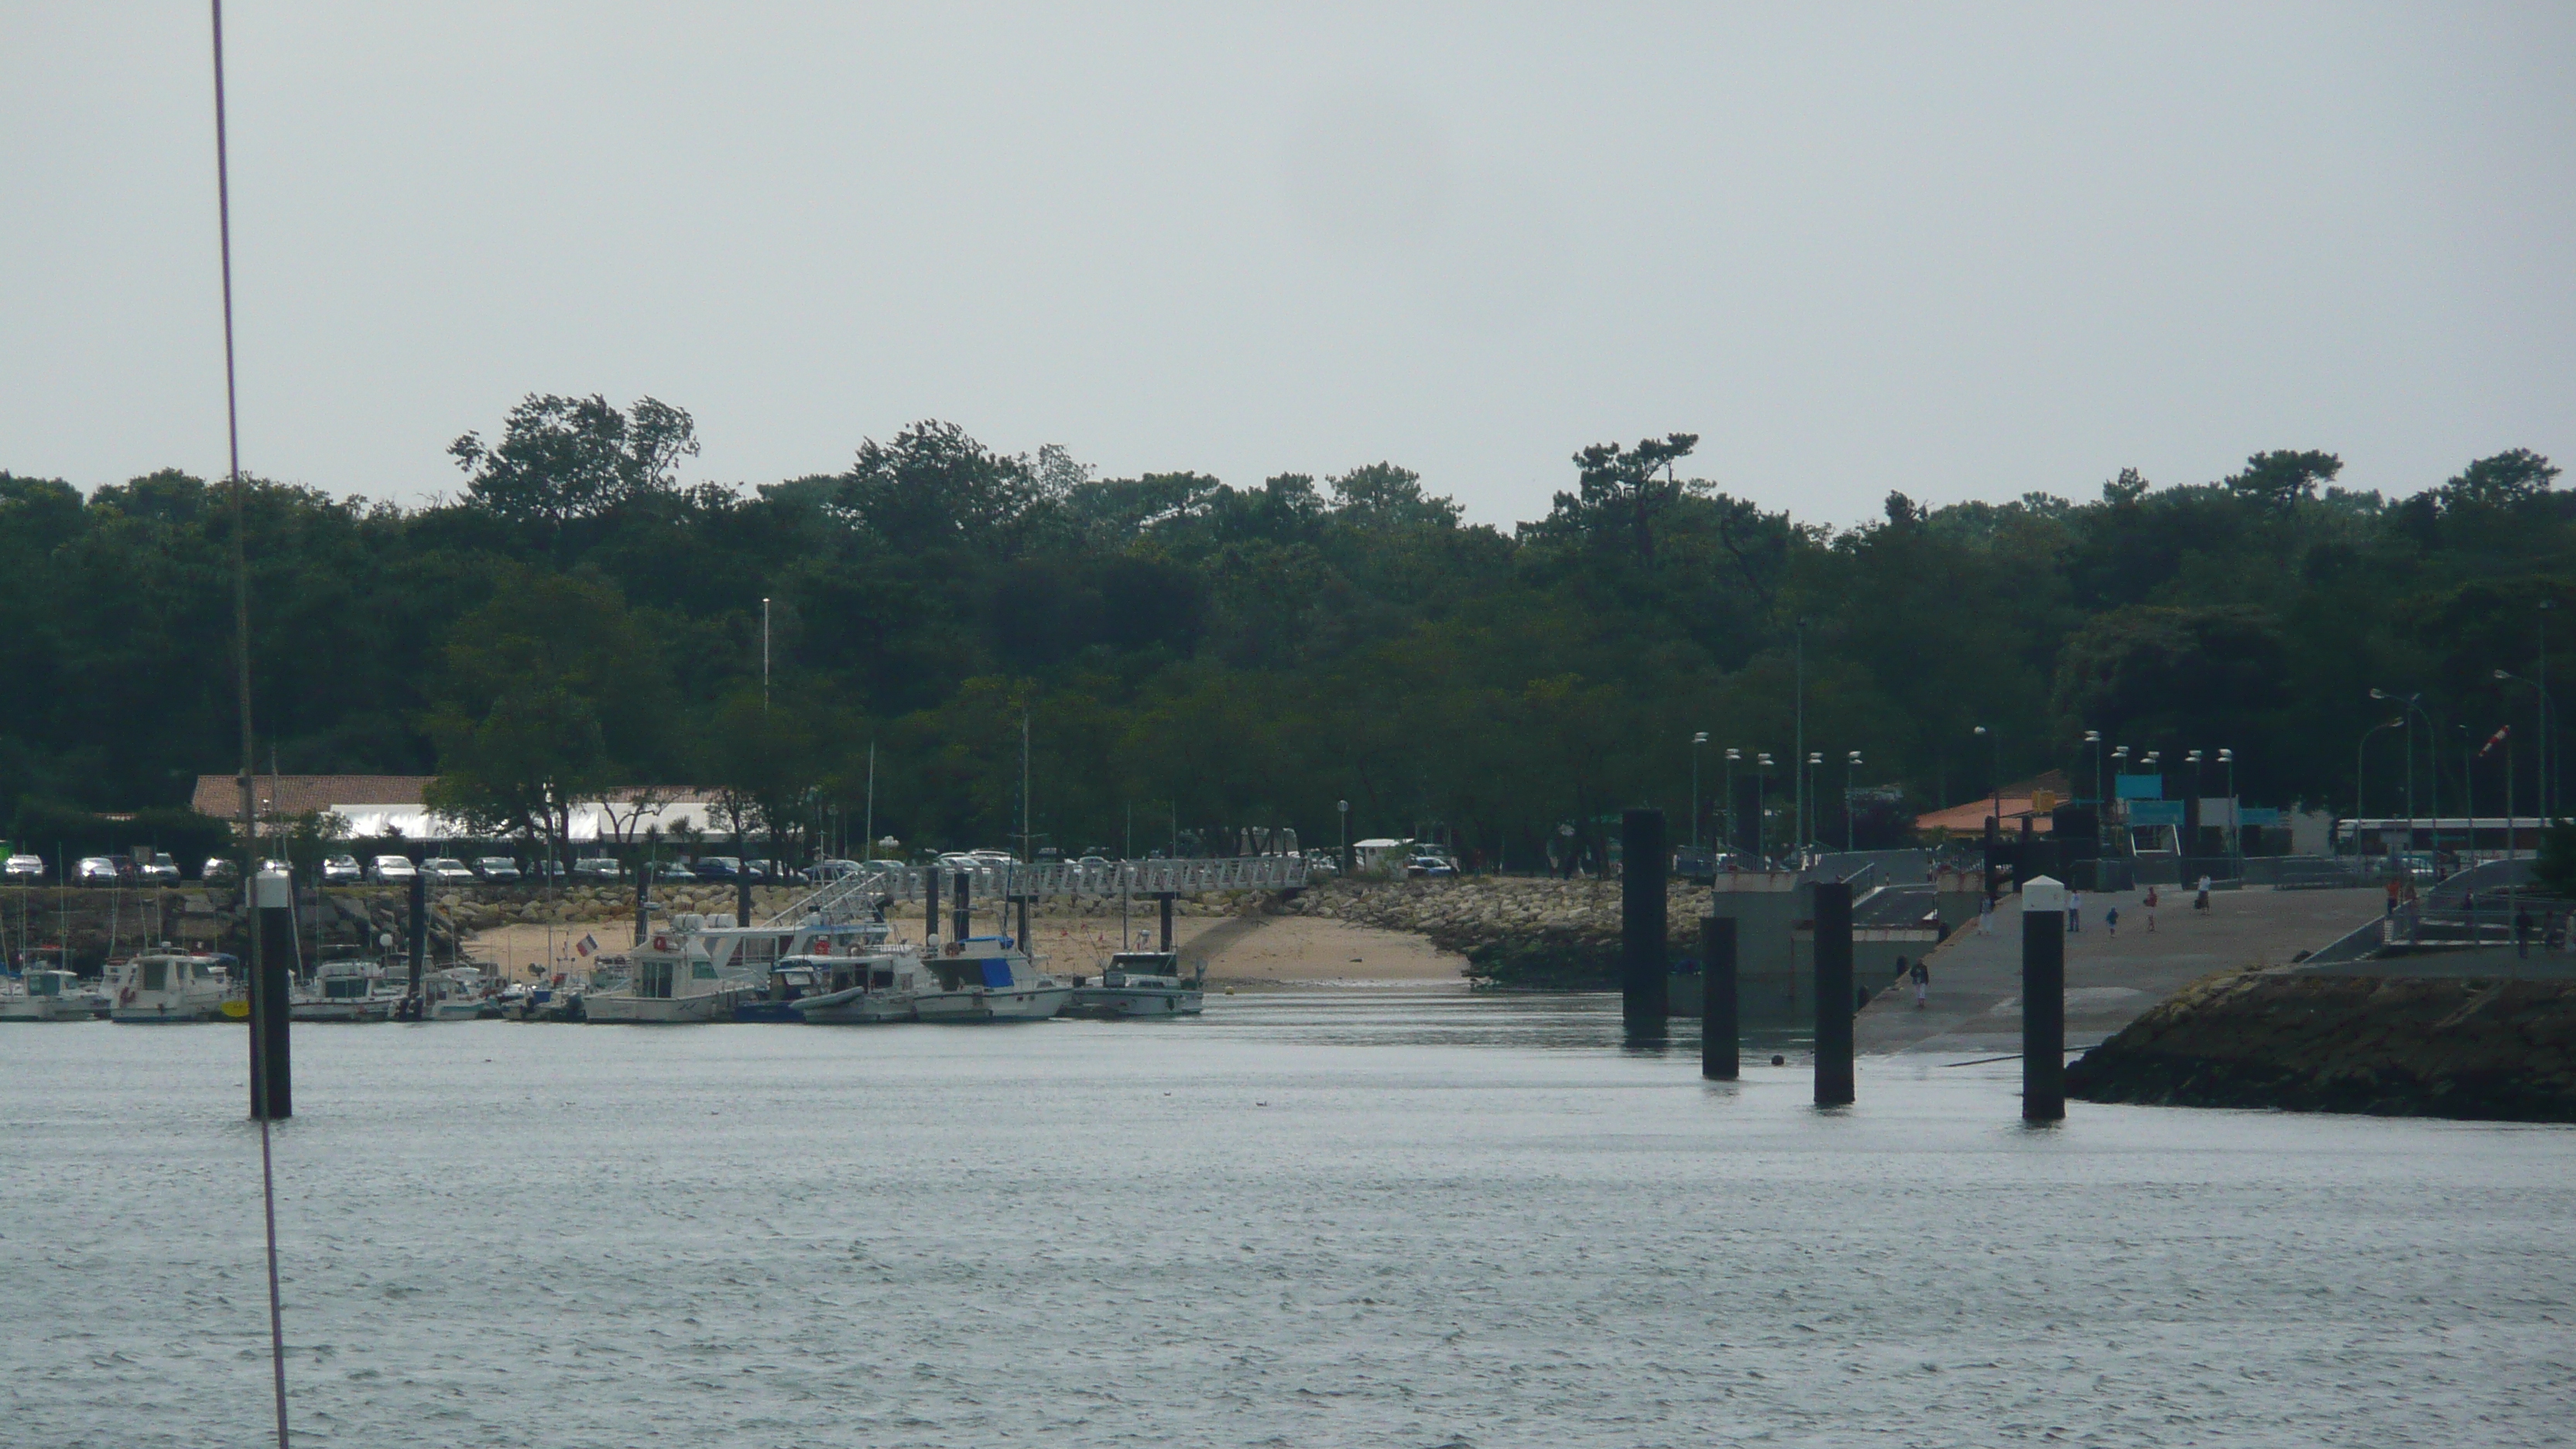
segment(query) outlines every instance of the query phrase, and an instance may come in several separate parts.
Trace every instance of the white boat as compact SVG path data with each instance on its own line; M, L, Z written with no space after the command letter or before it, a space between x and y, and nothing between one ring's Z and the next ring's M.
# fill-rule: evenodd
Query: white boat
M674 1024L733 1020L735 1005L755 996L763 979L774 965L794 957L847 958L884 942L888 928L881 922L827 922L816 916L797 924L738 925L732 916L684 913L671 920L630 953L629 979L623 987L582 996L585 1020L613 1024Z
M0 983L0 1021L47 1021L94 1020L102 1013L94 998L82 989L74 972L56 969L27 970L22 982Z
M814 969L816 990L786 1005L800 1019L809 1024L870 1024L916 1020L915 1000L922 987L935 979L924 969L918 950L907 945L883 948L848 958L801 958Z
M424 991L428 999L426 1017L433 1021L465 1021L500 1015L500 1009L493 997L492 981L479 966L455 966L428 973L424 979Z
M1069 1013L1099 1017L1163 1017L1202 1014L1204 997L1202 981L1197 977L1183 977L1176 952L1117 952L1110 957L1098 984L1077 983L1066 1009Z
M291 998L289 1012L292 1021L353 1023L390 1021L403 993L386 981L381 964L373 960L350 959L318 962L310 989Z
M110 1018L122 1024L179 1023L246 1018L247 1002L224 964L212 957L185 953L156 952L107 963L106 984L114 1000Z
M1059 1014L1072 994L1071 986L1038 972L1028 953L1015 947L1007 936L953 940L922 962L936 980L914 997L914 1011L923 1022L966 1022L1047 1020Z

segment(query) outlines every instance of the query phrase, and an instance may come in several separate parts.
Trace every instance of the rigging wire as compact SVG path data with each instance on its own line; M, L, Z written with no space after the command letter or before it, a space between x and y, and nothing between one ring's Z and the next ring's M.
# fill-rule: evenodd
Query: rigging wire
M247 903L257 856L253 796L254 769L246 536L245 484L240 468L229 212L229 187L221 0L210 0L213 62L229 475L233 521L235 656L242 764L238 778L241 832L246 861L241 877ZM277 1443L285 1449L289 1442L270 1116L266 1070L254 1074L260 1093L255 1105L260 1137L267 1276ZM247 965L254 993L263 987L261 911L248 910L250 938ZM256 1011L249 1028L254 1054L264 1051L264 1034Z

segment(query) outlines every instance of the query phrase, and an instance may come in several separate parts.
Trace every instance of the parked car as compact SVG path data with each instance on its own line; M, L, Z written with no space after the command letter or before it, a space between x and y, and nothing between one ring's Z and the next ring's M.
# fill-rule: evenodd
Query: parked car
M340 854L327 857L322 864L322 878L326 884L346 884L362 881L364 872L354 855Z
M476 873L485 881L501 883L515 883L523 877L515 859L507 857L484 857L476 862Z
M0 877L12 881L41 881L47 872L42 856L21 853L9 856L4 867L0 867Z
M121 876L113 857L105 856L91 856L81 858L75 867L74 878L76 883L83 885L113 885L119 883Z
M572 874L576 879L616 881L622 878L623 870L619 862L612 857L595 856L581 858L572 863Z
M137 872L141 882L154 885L177 885L181 879L181 873L172 856L165 852L155 852L148 860L139 864Z
M740 858L725 856L698 857L692 864L692 869L697 878L704 880L732 880L744 875L743 864Z
M201 867L200 880L209 885L232 882L238 880L238 864L231 857L214 856L206 858Z
M426 860L421 868L431 881L438 884L474 884L477 878L473 870L456 858L439 857Z
M105 858L113 865L118 881L125 883L134 883L140 879L138 866L132 855L120 854L111 854Z
M371 875L380 883L408 883L421 873L406 856L387 854L375 856L370 866Z
M1454 865L1445 858L1431 855L1417 855L1407 861L1405 871L1408 878L1439 878L1454 877L1457 873Z
M654 879L667 882L694 882L698 878L686 862L675 860L661 863L654 871Z
M1079 867L1086 869L1106 869L1113 863L1102 854L1094 853L1085 855L1075 862Z

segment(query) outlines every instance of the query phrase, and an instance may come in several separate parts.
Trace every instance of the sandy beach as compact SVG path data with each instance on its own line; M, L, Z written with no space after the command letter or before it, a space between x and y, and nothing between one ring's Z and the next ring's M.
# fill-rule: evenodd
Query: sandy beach
M1280 988L1333 983L1460 982L1465 957L1438 950L1422 937L1308 917L1184 916L1175 921L1176 943L1187 968L1206 963L1209 983L1240 989ZM572 943L592 934L605 952L618 952L631 942L631 926L616 921L560 926L516 925L476 933L469 940L478 958L501 964L514 979L539 975L550 948L568 962ZM1042 917L1032 924L1045 968L1061 974L1092 974L1117 944L1121 926L1115 913L1102 917ZM1136 913L1130 924L1140 944L1150 948L1157 928L1151 907ZM919 913L895 916L898 939L919 939ZM978 921L978 930L992 929L988 916Z

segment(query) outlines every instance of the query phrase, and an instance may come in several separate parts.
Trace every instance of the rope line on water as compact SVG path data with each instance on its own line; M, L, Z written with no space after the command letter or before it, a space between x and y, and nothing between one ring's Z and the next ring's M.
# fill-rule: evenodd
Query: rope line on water
M240 784L244 850L250 850L256 838L251 792L254 766L249 657L245 486L240 469L231 252L229 229L229 184L221 0L210 0L217 162L228 453L234 527L236 666L242 749ZM262 1058L255 1115L259 1121L267 1278L277 1445L288 1449L290 1433L283 1356L282 1310L277 1243L268 1063ZM259 910L251 909L249 971L262 971ZM261 1021L249 1023L254 1053L265 1052L265 1037ZM244 890L248 892L252 870L242 871Z

